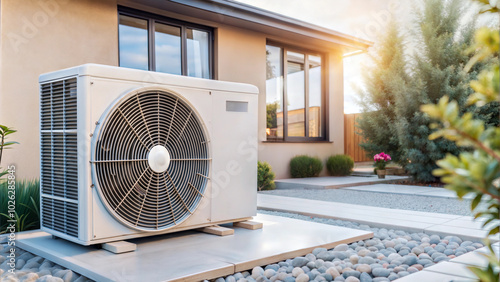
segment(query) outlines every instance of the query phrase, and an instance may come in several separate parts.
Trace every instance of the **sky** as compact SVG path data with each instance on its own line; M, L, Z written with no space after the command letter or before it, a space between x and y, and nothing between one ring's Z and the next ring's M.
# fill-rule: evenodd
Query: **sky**
M379 37L379 33L384 30L384 25L392 18L396 19L401 27L405 28L414 23L411 14L414 9L417 1L411 0L294 0L237 0L237 1L295 18L324 27L371 41L376 44ZM357 93L363 88L363 82L361 74L365 68L370 62L368 55L364 54L349 57L344 59L344 113L354 113L361 112L355 101L358 97Z

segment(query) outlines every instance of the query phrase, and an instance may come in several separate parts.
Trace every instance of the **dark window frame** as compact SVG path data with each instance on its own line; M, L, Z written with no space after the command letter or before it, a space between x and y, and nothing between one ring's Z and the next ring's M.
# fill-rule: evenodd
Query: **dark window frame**
M187 53L187 36L186 29L193 29L203 31L208 33L209 48L208 52L209 58L209 79L214 79L214 29L210 27L189 22L179 20L159 15L121 6L118 6L118 18L121 15L142 19L147 21L148 31L148 65L149 71L156 71L155 37L155 23L164 24L181 28L181 74L184 76L188 76ZM120 43L119 32L118 35L118 64L120 67ZM118 29L120 24L118 19Z
M280 47L281 51L281 57L282 61L280 65L283 77L283 89L282 93L283 111L283 138L274 138L267 136L265 142L272 143L272 142L281 143L287 142L292 143L308 143L329 142L328 118L327 79L328 68L327 57L325 53L281 43L275 41L267 40L266 46ZM288 136L288 110L286 106L287 104L287 70L288 64L287 51L302 53L305 55L304 62L304 72L305 78L304 82L305 98L305 102L304 106L305 112L304 122L305 124L305 137ZM308 55L317 56L321 58L321 109L320 113L321 117L320 121L323 125L321 131L321 137L309 137L309 66Z

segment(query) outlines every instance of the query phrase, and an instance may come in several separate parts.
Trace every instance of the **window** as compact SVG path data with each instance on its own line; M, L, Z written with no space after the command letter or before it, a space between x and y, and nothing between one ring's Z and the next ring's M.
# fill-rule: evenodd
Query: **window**
M266 45L266 110L267 114L266 125L267 140L272 141L318 141L325 140L325 120L323 76L322 55L317 53L300 51L285 47L272 45Z
M119 12L119 66L124 67L168 73L203 78L212 78L212 29L197 25L121 8Z

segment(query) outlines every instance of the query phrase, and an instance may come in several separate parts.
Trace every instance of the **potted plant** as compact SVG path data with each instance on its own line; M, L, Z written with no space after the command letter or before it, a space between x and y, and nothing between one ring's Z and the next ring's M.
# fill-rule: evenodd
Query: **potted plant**
M386 170L385 170L387 162L391 160L391 159L390 155L386 154L383 152L380 153L375 155L374 158L374 162L375 160L374 166L376 167L376 171L378 176L378 178L384 179L386 174Z

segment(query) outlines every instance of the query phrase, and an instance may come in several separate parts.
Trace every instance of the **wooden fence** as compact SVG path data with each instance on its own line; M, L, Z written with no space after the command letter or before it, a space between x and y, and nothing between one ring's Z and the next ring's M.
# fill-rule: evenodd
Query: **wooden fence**
M344 114L344 154L351 156L355 162L365 162L374 160L370 157L367 157L365 152L359 145L362 141L362 137L358 134L359 130L355 125L356 123L356 119L362 115L360 114Z

